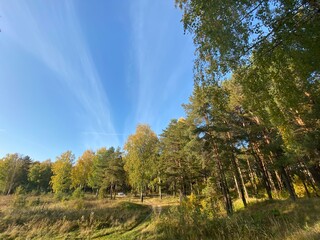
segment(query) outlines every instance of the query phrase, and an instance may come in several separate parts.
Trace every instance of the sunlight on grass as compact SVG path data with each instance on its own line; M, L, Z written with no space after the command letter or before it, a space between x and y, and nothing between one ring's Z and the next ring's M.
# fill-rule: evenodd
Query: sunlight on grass
M50 194L38 196L25 195L25 207L15 205L15 196L0 196L0 239L73 239L77 238L92 239L228 239L285 239L289 240L300 239L320 239L320 199L300 199L295 202L288 200L275 200L249 199L248 207L244 208L241 199L234 200L235 214L226 218L225 214L207 215L197 209L196 200L191 197L184 200L192 202L179 206L178 198L168 196L161 199L157 197L146 197L142 205L137 198L130 196L113 200L105 199L99 200L89 195L82 199L56 201Z

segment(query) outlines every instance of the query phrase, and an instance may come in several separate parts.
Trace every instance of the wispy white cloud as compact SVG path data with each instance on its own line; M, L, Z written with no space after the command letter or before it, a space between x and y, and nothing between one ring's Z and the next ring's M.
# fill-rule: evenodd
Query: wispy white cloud
M176 13L172 2L137 0L131 5L131 9L133 44L133 60L137 77L137 81L134 83L130 82L131 85L136 86L133 90L136 94L136 108L134 120L135 124L140 123L148 123L152 125L157 132L161 131L165 124L166 118L174 118L177 112L182 112L181 104L182 104L180 93L184 96L192 92L186 94L185 87L191 90L192 82L183 82L190 79L184 79L184 75L187 71L192 73L192 59L190 62L190 52L193 56L193 49L190 51L190 43L187 38L185 42L179 42L175 41L183 34L182 28L177 27L180 23ZM127 122L132 125L132 118ZM190 67L191 71L185 70ZM180 34L177 30L181 30ZM175 59L174 63L171 59Z
M112 112L110 103L106 92L102 85L102 83L81 30L76 12L72 1L65 1L58 4L54 1L48 2L37 1L32 4L32 9L26 2L20 1L2 1L0 4L0 9L3 25L2 30L2 34L4 34L20 45L24 50L35 56L39 59L58 76L62 83L65 85L81 106L83 112L82 117L86 119L84 129L85 131L96 132L116 132L111 115ZM90 139L87 134L85 137L85 144L99 146L108 144L117 145L120 143L117 135L113 135L112 139L101 135L96 135L95 139Z
M152 122L156 116L154 115L155 111L156 103L163 89L163 84L159 85L159 78L158 74L161 69L162 62L164 58L166 47L164 39L169 20L164 18L156 21L155 16L158 14L154 11L162 4L144 0L140 0L131 5L131 10L133 37L133 46L135 67L137 75L137 82L135 83L137 87L137 101L135 117L136 122ZM165 85L166 79L161 80Z

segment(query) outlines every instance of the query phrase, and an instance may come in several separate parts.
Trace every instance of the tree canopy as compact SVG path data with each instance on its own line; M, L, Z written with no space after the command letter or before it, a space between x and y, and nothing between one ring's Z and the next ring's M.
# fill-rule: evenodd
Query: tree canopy
M128 174L128 179L130 184L141 192L141 201L143 201L143 192L148 184L152 179L156 173L154 168L157 155L157 149L158 139L156 134L151 130L150 126L141 124L137 126L135 134L129 136L124 146L126 153L124 160L125 162L124 168Z
M202 80L216 78L230 72L249 65L254 61L267 65L275 61L278 54L284 57L290 59L301 66L301 69L307 70L310 78L315 74L319 76L319 53L319 49L320 23L319 19L320 5L318 1L311 0L303 1L261 0L263 1L249 0L223 1L209 0L176 0L176 4L182 9L184 14L182 20L185 29L193 34L195 44L197 48L197 54L198 58L195 65L196 71L196 78ZM301 63L304 67L308 66L307 69L302 67Z

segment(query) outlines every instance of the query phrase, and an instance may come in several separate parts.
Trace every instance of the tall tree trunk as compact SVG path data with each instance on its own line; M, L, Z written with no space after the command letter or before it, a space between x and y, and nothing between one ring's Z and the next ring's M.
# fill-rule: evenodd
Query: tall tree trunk
M277 182L278 187L281 192L283 190L283 186L280 175L279 174L277 170L275 170L275 174Z
M238 162L233 153L232 155L232 161L234 168L236 179L237 184L239 189L241 198L245 208L246 206L247 208L247 203L245 193L243 179L241 182L241 174Z
M99 189L97 189L96 192L96 197L98 197L99 193Z
M286 170L285 167L281 166L280 169L286 188L290 195L290 198L294 201L295 201L297 197L293 186L292 183L290 176L288 175Z
M238 170L240 174L240 180L244 190L245 198L247 199L249 198L247 188L246 188L242 172L241 171L238 161L237 157L236 159L238 167Z
M114 187L114 201L116 199L117 189L117 184L115 184Z
M11 183L7 192L7 195L10 195L12 190L12 186L13 187Z
M275 170L271 172L270 173L272 177L271 179L275 179L275 181L273 181L274 189L281 191L283 189L283 185L280 177L278 172L276 171L278 170ZM268 157L271 164L274 164L275 155L274 154L271 150ZM270 142L268 139L267 143L270 144Z
M143 190L141 186L140 199L140 200L142 204L144 199L143 194Z
M187 186L185 182L185 178L183 178L183 183L184 181L183 188L183 196L185 197L187 194Z
M267 170L267 176L269 180L272 191L275 192L276 195L278 195L278 192L274 181L272 176L272 172L269 170Z
M277 174L276 171L267 171L268 173L269 178L271 185L271 187L276 193L278 196L278 191L282 190L281 189L281 182L280 178L277 178ZM263 133L264 142L268 145L271 143L270 138L266 132L266 129L265 129L262 131ZM273 159L275 158L273 152L271 151L269 151L269 153L268 157L271 164L275 163L274 162ZM274 181L275 180L277 181Z
M238 160L235 155L234 151L234 147L235 146L231 145L231 154L232 154L231 158L234 168L237 184L241 194L241 198L245 208L246 206L247 208L247 203L246 199L244 182L242 177L241 172L239 165ZM231 142L231 139L232 141L230 132L227 132L227 137Z
M161 183L161 179L160 176L158 179L159 183L159 196L161 200L162 198L162 190Z
M304 162L301 161L300 164L303 169L303 172L306 177L307 180L311 186L314 191L316 196L319 197L318 192L317 194L316 182L312 174Z
M249 161L248 156L246 156L246 160L249 171L249 177L251 185L252 186L254 191L254 195L257 195L258 193L257 189L257 185L258 185L256 181L256 177L252 169L251 165Z
M253 144L254 151L252 148L252 151L253 155L259 166L261 170L263 182L263 184L265 188L269 199L273 199L272 195L271 184L269 178L262 155L260 152L259 148Z
M226 179L224 172L222 171L220 175L220 183L224 198L226 206L226 210L228 215L232 215L233 213L233 208L232 201L229 190Z
M223 170L222 164L218 150L216 144L214 144L214 149L216 156L218 168L220 176L220 186L223 194L226 207L226 211L228 215L231 215L233 212L233 208L232 201L229 190L226 178L224 168Z
M309 167L309 170L318 188L319 190L320 188L320 170L318 165L317 164L313 164L313 165Z
M304 179L302 178L300 178L302 182L306 193L308 198L311 198L311 196L306 184Z
M236 189L238 194L238 198L241 199L241 195L239 187L237 181L235 174L234 176L234 180Z

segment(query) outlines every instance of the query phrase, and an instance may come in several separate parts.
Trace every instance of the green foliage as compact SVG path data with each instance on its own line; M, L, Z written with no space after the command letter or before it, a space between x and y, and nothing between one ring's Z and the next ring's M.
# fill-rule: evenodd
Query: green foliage
M319 62L319 45L315 43L319 41L320 33L319 22L319 14L320 4L316 1L282 1L278 0L266 1L247 1L243 0L229 1L203 0L176 0L176 4L183 10L183 23L185 29L193 34L198 56L195 66L197 71L196 76L197 79L206 81L214 80L217 74L224 74L229 71L233 71L249 64L252 60L252 54L254 53L258 61L268 64L274 62L273 58L278 54L272 54L276 50L300 63L304 62L308 66L309 74L317 68L319 69L314 62Z
M202 198L200 198L199 203L201 213L205 215L210 219L212 219L218 215L219 213L223 212L223 207L221 204L221 200L219 199L219 195L217 192L217 188L213 183L213 179L209 178L206 183L205 187L202 191Z
M75 189L72 194L72 199L82 199L84 197L84 193L82 189L79 187Z
M96 153L92 163L92 167L89 175L88 176L88 185L94 189L98 189L101 198L105 196L105 190L109 188L111 193L116 190L116 187L121 188L125 184L126 178L123 166L124 164L122 158L122 154L119 148L115 150L112 146L108 149L104 148L100 148Z
M105 170L105 176L103 180L103 184L105 188L109 188L111 194L117 190L117 188L121 189L122 186L125 185L126 179L126 175L124 169L124 162L122 157L122 153L119 148L115 150L113 148L112 150L112 154L107 159L107 164Z
M14 197L13 206L17 208L20 208L25 207L25 206L27 202L26 200L27 198L25 190L22 186L18 186L15 190Z
M28 179L31 186L39 192L47 192L51 190L50 181L51 181L52 173L52 169L51 171L52 164L50 160L46 160L48 161L40 162L34 162L31 166L28 173Z
M124 160L124 168L128 175L129 182L134 188L138 189L142 192L143 190L154 177L157 174L154 168L155 164L156 164L158 139L155 133L151 129L148 125L138 125L136 129L136 133L129 136L127 141L125 144L124 149L126 153Z
M14 154L7 154L5 158L0 159L0 191L4 194L10 194L14 191L16 187L20 185L23 186L27 186L28 184L28 179L27 177L30 165L31 165L31 161L30 157L26 156L24 157L16 153Z
M213 148L217 163L216 172L225 172L218 177L222 183L225 199L227 199L230 163L234 166L236 180L241 192L244 185L237 161L241 144L243 153L254 157L257 166L255 171L260 177L269 197L272 198L272 191L282 190L284 185L293 200L295 196L289 169L297 169L301 161L306 165L314 167L315 162L319 161L319 109L316 103L320 100L319 83L320 69L318 64L320 48L312 39L316 41L320 39L320 31L319 4L312 1L243 1L223 2L196 0L177 0L176 4L184 11L183 20L185 29L193 33L194 41L197 47L197 59L195 63L195 88L186 109L189 118L196 123L197 131L202 135L201 139L204 143L204 147L209 154ZM221 78L232 72L232 79L221 82ZM307 172L311 182L316 177L319 186L319 177L315 172L312 176ZM253 174L251 170L251 185L255 184ZM256 183L254 187L257 193Z
M88 185L94 189L100 189L103 185L103 180L105 176L105 170L107 163L106 158L110 156L112 151L113 151L113 148L107 150L106 148L100 148L96 153L92 163L92 169L88 177Z
M176 188L179 189L180 193L185 195L192 190L187 190L185 186L191 186L192 182L196 181L197 179L201 177L201 154L199 157L200 149L196 142L196 136L192 132L192 127L187 121L183 119L178 120L171 120L168 127L165 129L161 135L160 141L161 161L161 166L166 183L171 186L175 185Z
M175 0L184 13L183 18L184 28L194 34L194 41L197 47L197 59L195 63L195 87L189 109L192 115L207 117L205 127L209 126L214 127L215 136L224 128L236 133L237 125L230 126L235 119L239 122L238 127L242 132L242 137L233 143L248 143L248 150L254 152L262 174L263 181L270 198L273 181L267 177L273 174L269 171L280 171L284 173L281 169L291 167L295 168L298 161L303 161L308 165L314 165L319 159L319 121L320 113L318 105L320 94L319 80L320 73L319 62L320 50L319 46L320 34L320 4L315 1L240 1ZM281 174L284 182L290 194L294 199L293 189L288 182L288 176ZM233 80L221 84L220 80L232 71L233 75ZM228 90L225 94L217 88L222 87ZM224 109L220 107L227 106L231 109ZM218 146L220 152L223 146ZM229 103L225 101L229 96ZM265 159L272 159L268 163Z
M78 160L76 164L72 169L71 174L72 187L76 188L79 187L83 187L81 188L88 186L89 182L89 176L90 176L95 155L93 151L89 150L88 150L83 153L83 154Z
M61 202L69 200L70 196L68 193L60 191L58 191L54 193L54 198L59 201L63 201Z
M52 167L53 177L52 175L51 180L52 188L54 193L59 194L64 193L69 191L71 187L71 177L72 165L75 157L74 156L71 151L67 151L67 152L61 154L61 156L57 157L57 161L53 163Z

